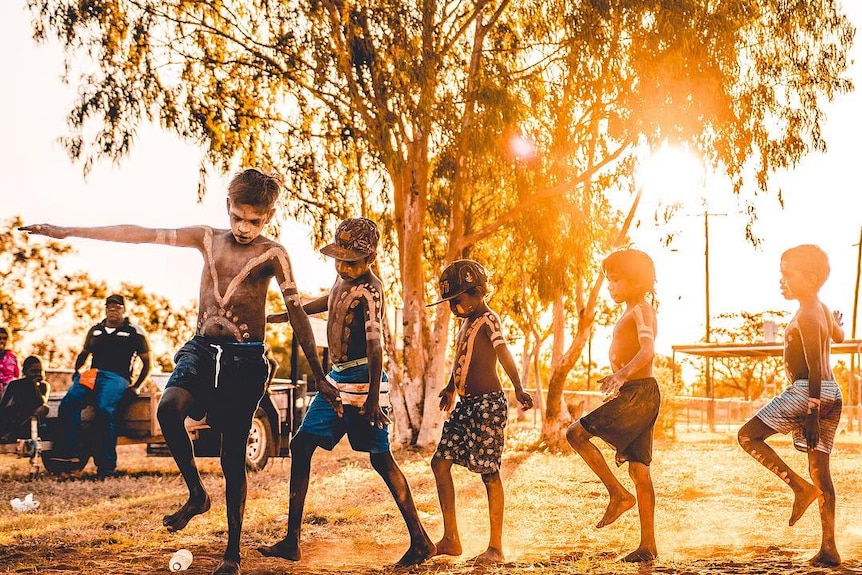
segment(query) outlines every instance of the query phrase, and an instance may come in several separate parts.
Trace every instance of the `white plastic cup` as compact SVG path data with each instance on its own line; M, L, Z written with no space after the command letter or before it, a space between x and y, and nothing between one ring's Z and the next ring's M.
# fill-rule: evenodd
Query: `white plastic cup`
M32 512L39 508L39 501L35 500L32 493L28 493L23 500L17 497L9 501L13 510L17 512Z
M172 572L187 570L191 564L193 559L192 553L188 550L183 548L176 551L170 559L169 562L169 567Z

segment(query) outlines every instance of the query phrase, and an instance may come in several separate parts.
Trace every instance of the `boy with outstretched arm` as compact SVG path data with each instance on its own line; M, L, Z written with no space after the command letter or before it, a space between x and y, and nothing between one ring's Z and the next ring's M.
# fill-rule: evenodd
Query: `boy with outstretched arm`
M395 565L401 567L419 564L435 554L435 547L422 526L406 479L392 456L389 441L389 396L388 379L383 371L382 328L384 299L381 281L370 268L376 257L379 232L375 222L365 218L353 218L341 222L337 229L334 242L321 249L323 254L334 258L338 276L329 294L304 305L308 315L328 311L327 328L328 344L333 364L327 379L339 392L337 408L317 396L313 400L291 445L290 492L287 535L277 543L258 548L263 555L297 561L301 558L300 540L303 511L309 485L311 460L317 446L331 451L346 433L354 451L369 452L371 465L381 476L392 494L407 526L411 541L409 549ZM284 314L267 317L274 324L285 320Z
M654 529L655 495L650 473L653 432L660 405L660 392L652 371L657 324L655 310L646 299L646 294L654 294L655 274L654 264L647 254L638 250L628 249L611 253L603 262L603 271L608 281L608 290L615 303L625 303L625 310L614 328L610 349L610 365L613 373L601 379L601 390L609 396L602 405L568 427L566 434L567 441L608 489L609 503L597 527L601 528L611 524L623 513L637 504L641 530L640 545L621 559L627 562L649 562L657 557ZM600 451L590 440L594 436L599 437L615 448L617 466L629 462L628 472L635 485L636 498L624 487L611 470Z
M786 327L784 341L784 364L790 386L757 412L738 432L738 440L742 448L761 464L784 481L795 493L789 525L794 525L812 502L819 499L822 536L820 551L809 561L814 566L836 566L842 563L835 542L835 493L830 471L830 456L842 409L842 394L832 374L830 360L830 340L840 343L844 338L840 312L831 313L819 299L819 292L830 272L828 257L818 246L801 245L783 252L780 263L780 289L785 298L799 301L799 309ZM809 472L813 485L802 478L784 462L765 440L776 433L792 433L795 448L808 454Z
M456 339L454 364L448 384L440 393L440 409L451 413L443 428L441 440L431 461L444 521L444 535L437 544L437 555L461 555L462 549L456 518L454 485L451 472L452 465L457 463L481 475L488 497L490 525L490 538L487 550L470 561L479 564L503 563L505 559L502 544L502 533L504 510L504 494L500 473L505 428L508 418L508 403L496 370L498 360L514 386L516 398L524 410L533 407L532 397L522 388L518 372L503 335L500 319L486 304L487 272L478 262L471 260L455 260L443 271L440 278L441 300L432 305L448 301L452 312L463 320ZM460 400L455 403L456 391Z
M203 255L204 265L200 286L200 301L196 335L176 353L174 369L158 406L158 419L164 436L189 490L189 499L179 510L164 517L163 523L171 532L183 529L191 518L208 510L211 504L195 463L192 444L184 425L185 417L201 419L206 415L208 424L222 434L221 464L224 476L228 527L228 543L222 561L215 570L216 575L240 574L240 539L247 489L245 458L247 439L253 415L264 392L268 371L264 350L266 292L270 281L275 278L282 293L294 331L308 359L322 396L336 405L336 392L326 381L318 358L310 324L301 304L287 253L283 246L260 234L273 216L281 185L279 177L249 168L235 176L229 184L226 205L230 221L229 230L200 226L175 229L152 229L129 225L101 227L63 227L44 224L24 226L22 230L61 239L70 236L128 243L146 243L195 248Z

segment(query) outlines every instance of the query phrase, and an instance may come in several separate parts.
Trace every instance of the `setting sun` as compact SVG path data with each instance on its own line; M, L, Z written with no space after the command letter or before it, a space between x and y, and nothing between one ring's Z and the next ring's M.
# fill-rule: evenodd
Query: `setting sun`
M658 199L664 203L679 203L691 198L700 197L704 188L705 169L701 158L691 151L677 146L664 144L645 159L638 173L640 186L648 196Z

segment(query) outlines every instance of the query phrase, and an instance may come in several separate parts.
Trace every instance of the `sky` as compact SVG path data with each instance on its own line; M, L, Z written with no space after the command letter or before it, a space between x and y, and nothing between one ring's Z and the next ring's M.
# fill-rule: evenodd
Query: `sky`
M228 226L223 192L228 178L213 178L204 204L197 204L196 187L202 152L153 126L143 126L130 156L117 165L99 162L85 180L81 165L72 163L57 140L67 133L65 117L72 104L75 88L62 84L63 53L56 43L38 45L32 40L28 14L24 0L0 1L0 77L4 79L0 97L0 166L4 175L0 190L0 220L20 214L27 223L48 222L61 225L103 225L130 223L153 227L174 227L204 223L218 227ZM851 73L858 90L825 104L827 153L811 155L792 171L775 175L773 182L784 191L785 207L781 210L774 194L757 199L759 219L754 231L763 241L757 249L745 241L745 221L726 183L710 180L708 211L717 215L709 217L710 316L737 311L794 310L793 304L783 300L778 289L780 252L801 243L817 243L830 255L832 274L821 292L824 303L844 313L846 332L850 335L862 211L858 207L862 178L858 139L862 128L862 74L858 63L862 34L858 34L850 59ZM631 232L634 245L653 255L656 263L660 306L657 350L668 354L672 345L701 341L705 330L705 275L703 206L690 199L672 224L678 235L670 250L659 242L665 230L657 230L650 221L655 199L646 195L636 216L640 224ZM116 288L122 280L142 285L181 304L197 298L202 259L195 250L155 246L116 244L70 239L78 254L67 261L68 270L80 269ZM296 280L301 290L313 292L329 287L335 276L332 264L312 249L309 229L290 221L283 225L280 239L290 252ZM862 23L862 2L846 0L840 3L858 29Z

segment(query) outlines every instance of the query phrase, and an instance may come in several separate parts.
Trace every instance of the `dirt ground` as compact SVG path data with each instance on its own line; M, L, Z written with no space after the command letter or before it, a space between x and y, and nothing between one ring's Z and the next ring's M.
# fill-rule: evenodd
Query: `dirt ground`
M656 524L660 558L651 565L627 565L616 560L636 546L639 534L637 516L632 510L604 530L594 528L604 509L607 493L576 455L521 450L533 432L528 429L511 435L502 472L507 501L504 540L508 563L481 571L486 573L545 574L764 574L862 573L862 442L857 435L840 439L833 454L833 474L838 494L837 538L844 564L836 570L809 568L806 561L819 547L819 518L814 505L793 528L786 526L792 500L788 488L740 450L732 435L690 436L677 441L657 440L652 470L657 496ZM177 534L166 533L160 519L185 501L186 490L170 458L147 458L141 445L120 447L120 477L96 481L93 467L74 477L41 476L30 480L27 460L0 455L0 573L91 573L141 575L168 571L167 560L176 549L186 547L196 556L188 574L210 574L220 558L226 539L222 480L217 459L200 459L205 483L213 499L213 508ZM248 574L387 573L409 544L406 530L386 487L369 466L366 455L353 453L345 443L331 453L317 451L303 529L303 560L297 563L261 557L254 549L283 537L287 510L289 459L274 459L264 471L251 475L243 538L243 572ZM463 557L435 559L407 573L453 574L477 571L467 559L483 551L488 541L487 501L480 478L458 467L455 472L459 526L465 550ZM442 535L442 525L428 453L401 450L395 454L410 483L420 514L433 540ZM33 492L41 507L34 513L15 513L7 501ZM805 471L805 456L794 452L786 440L776 440L773 445L798 470ZM632 485L624 467L617 471L625 485Z

